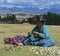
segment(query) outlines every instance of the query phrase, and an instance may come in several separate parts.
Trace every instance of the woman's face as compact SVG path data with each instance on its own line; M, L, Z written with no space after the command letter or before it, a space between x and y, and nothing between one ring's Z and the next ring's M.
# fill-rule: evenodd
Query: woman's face
M44 24L40 21L37 21L37 26L40 27Z

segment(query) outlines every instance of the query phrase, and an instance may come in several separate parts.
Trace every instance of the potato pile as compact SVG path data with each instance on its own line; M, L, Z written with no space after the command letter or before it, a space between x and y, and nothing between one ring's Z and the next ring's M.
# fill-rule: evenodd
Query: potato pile
M60 56L60 47L55 47L57 46L51 47L38 47L34 46L29 48L31 52L32 51L35 55L36 54L43 56Z
M19 46L15 46L11 45L13 46L4 46L4 48L6 51L10 51L10 50L14 51L18 51L22 48Z

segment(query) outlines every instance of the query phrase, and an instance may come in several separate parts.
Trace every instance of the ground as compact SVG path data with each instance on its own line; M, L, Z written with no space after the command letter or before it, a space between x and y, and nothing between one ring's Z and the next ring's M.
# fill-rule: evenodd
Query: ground
M8 46L7 47L11 45L5 45L3 41L4 38L9 37L14 37L16 35L25 35L26 36L28 32L30 32L33 28L35 25L25 24L0 24L0 56L39 56L41 55L37 55L30 51L29 48L33 46L28 46L20 47L22 48L18 51L8 51L4 50L4 46ZM56 43L56 46L60 47L60 26L55 27L57 26L52 26L50 25L48 26L51 32L51 34L54 39Z

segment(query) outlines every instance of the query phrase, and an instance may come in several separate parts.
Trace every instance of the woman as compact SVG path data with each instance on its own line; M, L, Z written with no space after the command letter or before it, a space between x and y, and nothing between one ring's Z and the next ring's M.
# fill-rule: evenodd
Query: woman
M36 21L36 25L37 25L32 31L30 34L29 32L27 37L25 37L25 39L21 42L23 43L19 43L17 44L24 45L32 45L39 46L48 47L56 45L55 44L55 43L50 34L50 33L49 29L47 25L45 25L45 21L42 17L41 20L39 17Z

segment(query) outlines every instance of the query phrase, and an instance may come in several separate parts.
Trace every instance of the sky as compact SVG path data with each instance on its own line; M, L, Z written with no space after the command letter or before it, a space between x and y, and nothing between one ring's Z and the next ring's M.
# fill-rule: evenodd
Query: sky
M0 0L0 7L9 7L7 8L15 7L15 6L19 8L23 8L28 6L29 8L29 6L32 7L36 7L40 9L49 8L54 8L52 7L56 8L54 7L59 8L60 8L60 0Z

